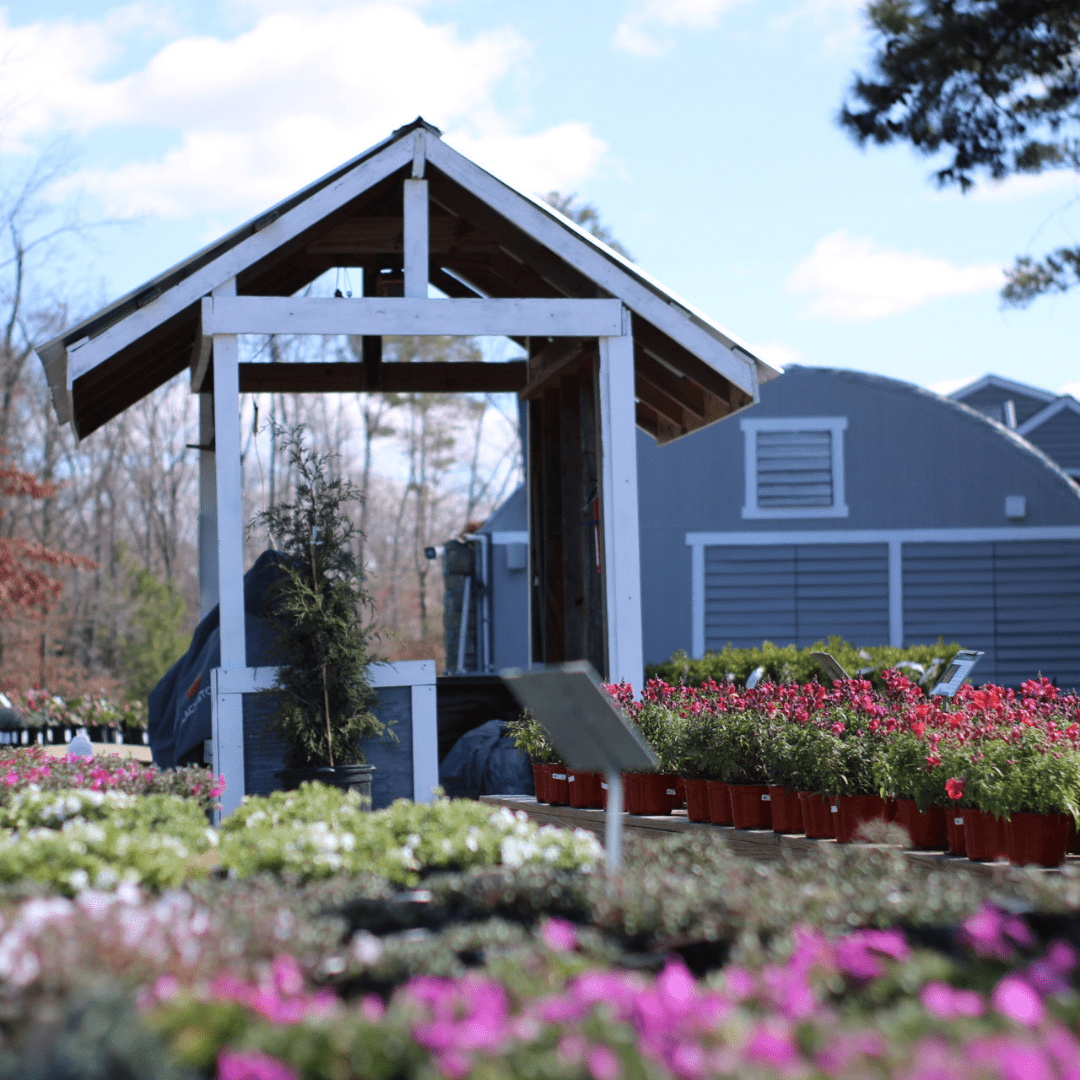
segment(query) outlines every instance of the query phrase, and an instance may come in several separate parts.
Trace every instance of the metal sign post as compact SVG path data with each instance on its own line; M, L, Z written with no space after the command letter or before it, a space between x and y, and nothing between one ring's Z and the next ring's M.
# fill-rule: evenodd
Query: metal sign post
M652 770L659 764L652 750L603 689L596 672L587 661L577 661L528 670L506 669L500 674L520 704L529 710L544 729L570 769L605 772L608 789L608 798L605 822L605 846L609 873L617 872L621 866L623 811L622 773Z

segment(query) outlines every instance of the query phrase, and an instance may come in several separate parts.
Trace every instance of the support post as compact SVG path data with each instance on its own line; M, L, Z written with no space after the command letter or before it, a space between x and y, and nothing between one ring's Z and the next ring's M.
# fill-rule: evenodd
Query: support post
M609 874L615 874L621 870L622 862L623 802L623 786L621 774L615 771L606 773L607 793L607 809L605 815L605 835L606 869Z
M404 297L426 299L428 295L429 263L429 220L428 181L421 179L406 179L404 183L404 207L403 236L404 258Z
M199 619L204 619L218 603L217 526L217 508L214 442L213 396L209 394L199 394L199 499L198 545Z
M217 501L218 581L220 624L220 669L242 669L246 667L246 647L243 584L243 518L241 485L238 345L236 335L215 335L213 345L215 453ZM227 815L237 808L244 794L244 763L242 694L213 692L213 747L215 772L224 778L226 786L222 801L222 814Z
M634 373L634 350L629 313L624 307L624 331L621 337L600 337L600 367L601 505L607 644L607 677L612 683L627 682L639 693L643 687L643 653L640 593L640 551Z

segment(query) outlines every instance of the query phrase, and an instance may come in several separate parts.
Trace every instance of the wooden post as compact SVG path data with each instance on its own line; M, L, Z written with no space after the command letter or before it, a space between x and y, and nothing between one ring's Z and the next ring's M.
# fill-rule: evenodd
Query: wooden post
M429 216L428 181L421 179L406 179L404 183L404 208L403 235L404 257L404 297L426 299L428 295L429 263Z
M629 312L624 309L624 333L620 337L600 337L600 374L601 507L607 639L608 678L612 683L629 682L638 693L643 688L643 655L640 592L640 548L638 502L633 341Z
M213 345L215 455L217 503L218 579L220 623L220 670L246 669L246 645L243 585L243 515L241 482L238 344L236 335L215 335ZM221 802L223 816L237 808L245 793L242 694L215 692L212 697L214 771L225 780L226 787ZM235 280L228 284L235 293Z
M209 394L199 394L199 497L198 552L199 614L200 621L207 616L218 602L217 527L217 509L214 440L213 396Z
M583 365L579 386L582 488L583 508L583 545L585 601L584 627L585 649L584 655L598 672L607 675L607 647L605 626L602 569L602 538L600 534L599 436L597 400L598 396L598 367L596 353L590 353Z

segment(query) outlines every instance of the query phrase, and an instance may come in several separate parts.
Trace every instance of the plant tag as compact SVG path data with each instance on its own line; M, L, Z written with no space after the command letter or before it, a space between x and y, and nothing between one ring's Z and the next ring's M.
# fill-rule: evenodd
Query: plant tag
M761 801L766 802L771 802L771 794L762 794L761 797Z
M604 790L608 790L608 786L607 784L602 782L600 787Z
M838 807L836 804L832 804L831 806L830 804L830 812L833 813L837 813L838 811Z
M574 775L568 774L567 777L567 782L575 782L576 780L576 776Z
M567 780L567 774L558 774L552 773L552 779L557 780Z
M674 795L676 794L676 790L674 789L666 789L666 794L670 795Z
M956 817L954 820L954 825L958 826L962 826L965 820L961 817Z

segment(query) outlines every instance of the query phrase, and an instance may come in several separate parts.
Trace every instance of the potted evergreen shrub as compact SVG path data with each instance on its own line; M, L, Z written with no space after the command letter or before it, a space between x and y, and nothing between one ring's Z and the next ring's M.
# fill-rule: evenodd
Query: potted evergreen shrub
M508 726L515 746L529 757L533 773L536 801L553 805L567 805L570 800L567 770L544 728L537 722L528 709L524 709ZM600 799L599 778L595 782L595 804L599 807Z
M286 745L285 769L279 774L286 791L314 779L370 796L372 766L365 763L360 740L383 733L387 728L372 711L377 699L368 674L374 628L371 620L372 600L365 588L364 571L354 552L359 535L345 508L363 498L354 484L330 473L331 457L304 446L302 425L289 431L275 429L295 476L295 498L262 511L256 518L281 553L280 575L271 590L270 619L277 633L272 646L279 673L271 693L279 696L273 727Z

